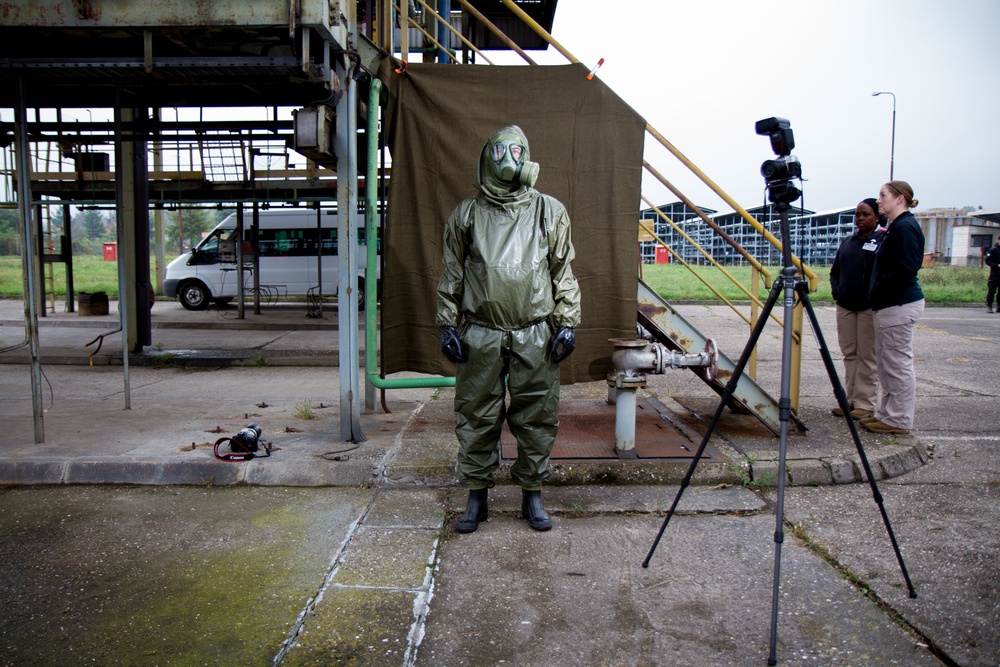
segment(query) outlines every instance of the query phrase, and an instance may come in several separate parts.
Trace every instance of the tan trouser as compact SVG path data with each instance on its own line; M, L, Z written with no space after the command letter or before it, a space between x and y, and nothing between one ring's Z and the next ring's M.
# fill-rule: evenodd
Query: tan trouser
M858 312L849 310L838 305L836 309L839 346L844 356L845 382L845 389L848 402L855 409L874 411L878 394L878 372L876 366L876 353L874 315L871 309Z
M881 403L874 416L884 423L897 428L909 429L913 427L916 399L916 380L912 354L913 326L921 317L926 302L922 299L916 302L875 310L874 317L878 374L882 389Z

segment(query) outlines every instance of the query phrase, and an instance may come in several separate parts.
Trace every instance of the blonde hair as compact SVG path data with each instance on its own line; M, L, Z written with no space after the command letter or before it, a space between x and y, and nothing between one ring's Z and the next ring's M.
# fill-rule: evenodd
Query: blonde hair
M915 199L912 187L907 182L899 180L894 180L885 184L889 188L898 195L902 195L908 208L914 208L918 205L919 201Z

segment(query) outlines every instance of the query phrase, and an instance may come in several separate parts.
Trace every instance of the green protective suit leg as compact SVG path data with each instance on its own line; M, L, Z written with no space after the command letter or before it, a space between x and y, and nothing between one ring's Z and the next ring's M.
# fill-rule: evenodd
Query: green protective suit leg
M456 435L460 445L457 461L458 474L461 482L470 489L492 488L495 484L492 478L493 473L499 465L499 442L502 430L504 411L506 356L503 349L506 332L473 325L467 323L459 333L466 361L457 365L455 399Z
M518 444L518 457L511 469L511 478L525 490L539 490L549 475L549 457L556 438L559 424L560 377L558 364L551 363L548 348L552 333L547 323L543 322L512 333L508 382L508 388L511 396L508 411L508 425Z
M542 322L510 333L467 323L460 335L467 362L458 365L456 380L456 435L459 441L458 470L461 482L470 489L494 487L493 473L499 465L499 441L505 416L518 445L518 458L511 470L513 480L527 490L538 490L549 475L548 460L558 429L559 367L549 361L548 348L551 332L547 323ZM505 409L505 375L511 396L509 406Z

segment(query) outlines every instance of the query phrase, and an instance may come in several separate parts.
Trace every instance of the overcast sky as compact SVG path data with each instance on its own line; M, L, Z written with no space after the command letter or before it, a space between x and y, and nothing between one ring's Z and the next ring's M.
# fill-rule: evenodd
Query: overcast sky
M889 180L893 100L889 95L873 97L872 91L892 91L896 97L895 178L910 182L921 209L970 206L1000 210L1000 0L560 0L552 36L589 68L605 57L599 77L741 205L751 207L764 201L760 162L773 157L768 139L754 134L755 121L775 115L790 119L805 179L805 208L818 211L853 206ZM646 159L697 204L723 211L730 210L678 161L647 136ZM677 198L646 174L642 191L656 203L667 203ZM538 63L565 64L566 59L550 47L549 53L529 52Z

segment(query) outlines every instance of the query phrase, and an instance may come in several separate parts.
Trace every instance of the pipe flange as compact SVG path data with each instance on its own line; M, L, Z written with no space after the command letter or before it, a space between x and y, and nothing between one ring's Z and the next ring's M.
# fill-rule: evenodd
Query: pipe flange
M613 372L608 374L607 381L608 385L616 387L618 389L635 389L647 386L647 379L645 375L633 375L622 372Z
M616 348L642 348L648 345L648 341L642 339L630 338L611 338L607 341Z
M714 339L709 338L706 342L704 352L708 357L709 365L701 367L701 372L704 379L708 382L714 382L718 375L718 348Z

